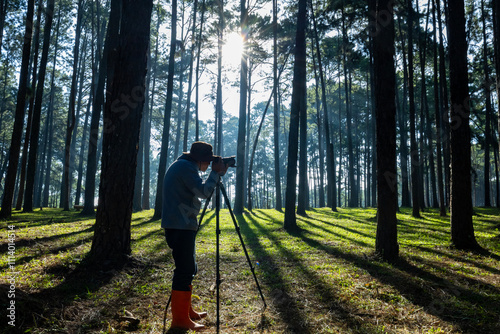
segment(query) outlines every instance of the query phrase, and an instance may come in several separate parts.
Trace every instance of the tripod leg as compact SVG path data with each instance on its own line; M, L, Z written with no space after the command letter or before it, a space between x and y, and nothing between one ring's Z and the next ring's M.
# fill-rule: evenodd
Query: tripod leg
M203 219L209 204L212 196L215 190L215 188L210 195L207 198L205 202L205 204L199 220L198 226L198 230L200 229L201 225Z
M224 197L227 206L231 215L235 228L236 232L237 232L248 263L252 273L259 292L264 305L263 311L267 308L267 305L260 286L255 273L255 270L250 259L240 231L240 228L237 222L233 212L231 208L230 202L226 192L225 188L222 183L218 183L220 184L220 189Z
M220 181L215 188L216 194L216 298L217 302L216 313L217 320L216 321L217 333L219 333L220 327L220 282L221 284L220 275L220 249L219 245L220 241Z
M171 302L172 295L171 294L168 300L167 304L164 311L163 326L162 334L166 333L165 332L166 323L167 313L168 308Z

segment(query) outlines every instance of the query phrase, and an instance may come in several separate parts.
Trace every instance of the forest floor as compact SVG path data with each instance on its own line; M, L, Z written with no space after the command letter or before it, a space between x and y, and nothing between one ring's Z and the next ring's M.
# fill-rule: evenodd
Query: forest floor
M449 218L441 218L436 210L426 210L421 219L412 218L410 209L401 209L398 230L401 260L393 264L384 263L374 255L376 227L376 209L340 209L336 214L326 208L308 211L307 217L298 217L299 231L290 234L282 228L283 214L274 210L255 210L237 217L246 247L267 304L265 311L254 279L228 211L221 212L220 270L222 281L220 293L220 333L472 333L500 333L500 210L476 208L474 219L476 239L488 252L482 254L460 251L451 247ZM158 220L151 220L153 210L133 214L131 261L122 267L96 270L87 266L85 258L91 247L94 220L80 217L77 212L66 212L56 209L45 209L32 213L14 212L12 220L0 222L1 307L4 311L15 300L15 328L6 324L8 317L1 320L0 332L63 333L162 333L165 306L169 297L173 263ZM215 213L208 211L197 240L197 256L199 272L194 281L194 308L209 311L209 316L200 322L207 326L205 333L216 333L216 303L215 282L216 262ZM12 269L9 263L9 236L11 232L11 259L16 261ZM15 283L15 296L7 297L12 290L10 283ZM170 319L170 310L165 324L168 330Z

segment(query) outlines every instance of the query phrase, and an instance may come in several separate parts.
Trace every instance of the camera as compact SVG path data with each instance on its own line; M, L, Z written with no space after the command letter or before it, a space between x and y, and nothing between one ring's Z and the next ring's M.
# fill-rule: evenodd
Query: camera
M213 162L217 163L220 160L229 167L236 167L236 161L235 156L234 156L223 158L219 156L214 156L214 158Z

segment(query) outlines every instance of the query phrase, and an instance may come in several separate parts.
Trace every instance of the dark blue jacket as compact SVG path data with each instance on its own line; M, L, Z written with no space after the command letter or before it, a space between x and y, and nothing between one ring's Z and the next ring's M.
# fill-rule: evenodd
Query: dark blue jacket
M191 159L188 155L184 154L177 159L168 169L165 175L163 183L162 214L162 218L161 227L169 229L180 229L197 231L198 227L197 219L201 206L200 198L205 199L212 193L220 177L216 172L211 171L207 179L203 181L198 172L199 170L197 162Z

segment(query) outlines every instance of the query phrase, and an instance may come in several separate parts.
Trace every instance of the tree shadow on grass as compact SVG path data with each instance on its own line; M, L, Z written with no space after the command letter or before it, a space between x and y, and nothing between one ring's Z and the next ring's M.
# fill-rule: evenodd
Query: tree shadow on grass
M93 232L94 228L94 225L86 229L78 231L56 235L33 239L24 238L16 241L15 244L17 250L23 248L33 248L37 247L40 249L40 253L16 258L16 265L28 263L32 260L40 257L47 252L51 254L58 254L75 248L92 240L92 235L85 237L73 242L67 243L63 245L43 251L41 250L46 246L43 244L67 237L76 236L80 234ZM8 250L8 244L6 243L0 245L0 256L6 254ZM4 266L0 266L0 270L4 270L8 268L9 264L7 262Z
M437 248L432 248L420 245L412 245L417 249L423 252L433 253L440 257L446 257L452 260L456 261L460 261L476 267L486 271L488 271L494 274L500 275L500 269L497 267L492 267L484 264L478 261L474 261L468 257L460 256L456 255L452 252L446 252ZM490 252L485 255L497 261L500 261L500 257L496 254ZM447 248L451 249L450 247Z
M20 333L39 328L49 328L58 332L80 332L85 329L101 328L104 320L118 313L122 308L120 301L128 297L118 293L114 295L104 302L99 300L93 300L93 294L97 292L103 287L107 285L117 276L124 272L133 271L143 271L146 266L135 258L131 257L106 266L94 263L87 257L74 268L62 265L58 265L46 268L45 274L54 274L63 278L60 284L53 287L42 289L34 293L29 294L30 303L19 304L20 326L16 326ZM111 289L108 293L114 293Z
M262 258L266 258L266 266L261 266L267 273L266 283L272 290L270 294L271 302L276 308L287 327L287 332L293 333L297 331L305 334L312 333L305 325L305 317L296 300L292 298L283 275L280 271L280 265L274 261L273 257L267 252L260 242L258 237L253 230L249 228L246 219L241 215L237 215L237 220L242 232L246 237L251 238L253 242L247 246L255 252L261 254ZM247 218L254 224L258 222L251 216Z
M352 253L347 253L336 247L311 238L299 231L293 235L299 237L309 246L350 262L357 267L367 271L371 276L383 283L391 286L412 303L421 307L427 312L445 321L451 322L467 333L494 333L500 330L499 318L500 320L500 302L495 296L500 295L500 288L488 285L488 294L484 294L473 291L458 282L440 277L433 273L425 270L402 259L389 268L376 260ZM478 285L481 281L468 278L469 284L473 281ZM480 310L476 316L474 320L474 312Z
M77 211L63 211L63 209L52 209L54 208L46 209L40 210L35 210L32 212L24 213L26 212L14 212L11 218L1 221L9 224L13 224L20 228L29 228L42 226L49 225L57 223L59 224L63 223L72 223L80 221L85 220L91 219L91 217L81 217Z
M320 299L321 309L316 311L328 315L330 323L334 323L345 332L364 333L373 333L377 332L374 327L361 320L348 306L338 301L341 299L337 292L324 279L321 275L309 269L298 255L284 247L280 240L271 234L252 216L248 216L248 220L241 216L237 216L239 223L245 236L253 241L248 247L265 260L265 265L260 267L264 272L266 286L271 289L271 303L287 328L287 333L317 333L317 324L310 324L311 315L306 313L303 303L306 299L316 298ZM272 255L263 246L258 237L264 235L269 238L286 263L278 263ZM302 296L304 300L297 299L296 295L301 294L294 282L295 278L304 282L310 282L314 294ZM299 272L302 277L291 277L285 272L285 268L290 266ZM303 233L299 230L290 234L294 236L299 236ZM249 223L258 230L258 234L250 228Z

